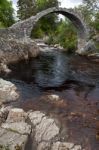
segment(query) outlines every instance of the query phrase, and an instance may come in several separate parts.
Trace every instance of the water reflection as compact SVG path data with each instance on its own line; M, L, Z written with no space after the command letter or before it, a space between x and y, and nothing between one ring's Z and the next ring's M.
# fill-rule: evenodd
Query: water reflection
M40 57L37 63L37 69L35 75L35 80L38 85L44 87L55 87L61 85L68 79L69 71L68 67L68 62L69 58L64 55L63 53L57 52L50 52L44 55L43 53Z

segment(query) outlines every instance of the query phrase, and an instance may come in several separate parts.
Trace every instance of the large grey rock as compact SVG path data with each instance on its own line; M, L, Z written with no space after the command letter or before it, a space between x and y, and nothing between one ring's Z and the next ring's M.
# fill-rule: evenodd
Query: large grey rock
M36 112L31 112L29 115L29 117L31 121L31 122L35 127L35 139L37 143L42 142L40 141L45 141L47 142L52 140L50 139L52 139L57 135L59 134L59 128L56 124L54 120L55 119L49 118L46 116L45 115L45 114L38 111L34 111Z
M18 40L20 39L7 39L1 38L0 41L0 71L8 73L12 71L7 67L8 62L9 63L11 63L16 62L22 60L26 60L30 58L35 57L39 54L39 48L36 43L32 40L28 38L26 40L25 38Z
M29 135L31 131L31 126L24 122L17 122L13 123L4 123L0 126L5 129L10 130L23 135L24 133L25 135L28 134Z
M15 132L9 131L5 129L0 128L0 149L3 150L7 150L5 149L12 150L24 150L25 148L26 142L27 144L28 136L26 135L21 135Z
M78 53L84 55L88 55L96 52L96 47L94 41L90 40L85 44L85 46L80 49Z
M27 116L26 112L23 111L25 110L18 108L14 108L10 109L6 122L8 123L19 122L25 122L27 118Z
M14 101L16 101L18 99L19 95L16 91L17 90L16 86L12 83L8 81L6 81L0 78L0 101L1 105L3 103Z
M16 132L22 134L28 134L28 136L31 132L31 126L25 122L27 118L27 115L22 109L14 108L10 110L7 118L6 122L1 125L2 128Z

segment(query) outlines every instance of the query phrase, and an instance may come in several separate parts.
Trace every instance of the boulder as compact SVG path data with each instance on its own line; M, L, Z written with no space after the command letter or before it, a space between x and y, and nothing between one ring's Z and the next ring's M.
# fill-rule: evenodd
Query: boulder
M16 86L12 83L9 81L4 80L0 78L0 103L2 104L3 103L7 103L12 101L16 101L18 99L19 95L16 90L17 90Z
M4 123L0 126L3 128L17 133L24 135L29 135L31 132L31 126L24 122L17 122L13 123Z
M25 148L26 142L27 144L28 136L26 135L21 135L15 132L10 131L5 129L0 128L0 149L3 150L7 150L5 149L12 150L24 150Z
M17 62L21 60L25 60L38 56L39 52L40 51L38 46L37 46L36 42L35 42L32 40L28 38L26 39L24 38L19 40L17 39L8 39L0 38L0 72L3 72L8 73L12 71L7 67L9 66L6 66L10 63L12 63Z
M27 115L22 109L14 108L10 110L7 118L6 122L1 125L2 128L13 131L19 133L23 135L24 134L28 134L28 136L31 132L31 126L25 122L27 118Z
M95 44L93 40L89 40L88 43L87 41L85 47L81 48L78 52L78 54L85 55L91 54L96 52L96 48Z
M36 57L39 53L39 48L36 43L37 42L35 42L32 40L28 38L26 39L24 38L19 40L17 39L2 39L4 38L0 39L0 61L6 63L6 64L12 62L21 61L19 60L29 59L31 57Z
M25 122L27 118L27 114L25 113L23 109L17 108L12 108L9 112L6 122L10 123L17 122Z
M56 124L54 119L50 118L49 119L46 115L45 117L45 114L39 111L37 111L29 113L29 117L31 121L31 123L35 126L34 131L35 129L35 139L37 143L42 142L40 141L44 141L48 142L52 140L53 138L59 134L59 128Z

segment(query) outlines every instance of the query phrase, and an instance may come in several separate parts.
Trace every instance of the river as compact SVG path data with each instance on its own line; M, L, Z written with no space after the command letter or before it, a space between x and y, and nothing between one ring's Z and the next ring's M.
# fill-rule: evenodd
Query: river
M65 127L66 131L61 134L65 137L67 141L71 141L78 144L82 144L82 146L87 148L84 150L99 150L99 60L96 58L89 58L84 56L72 55L68 55L64 52L61 52L55 49L45 52L41 52L40 56L34 59L27 61L21 61L17 63L13 64L9 64L9 68L12 69L12 72L7 78L16 84L17 87L20 94L19 102L12 104L22 108L26 111L31 110L41 110L52 116L57 118L60 122L62 127ZM57 95L60 99L57 101L53 101L48 98L49 95Z

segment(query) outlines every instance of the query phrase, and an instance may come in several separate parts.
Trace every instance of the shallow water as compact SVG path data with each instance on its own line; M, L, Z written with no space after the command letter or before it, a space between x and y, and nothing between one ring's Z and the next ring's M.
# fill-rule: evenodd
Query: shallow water
M9 66L13 71L7 78L16 84L17 87L20 94L19 102L12 104L22 108L27 111L31 109L34 110L39 110L43 111L52 116L58 119L62 127L67 130L61 134L67 141L73 142L77 144L81 144L86 150L99 150L99 61L95 58L90 58L78 56L77 55L71 56L61 52L54 51L43 53L37 58L26 62L22 61L18 63L14 64L9 64ZM48 98L48 96L53 94L59 96L59 101L53 101Z

